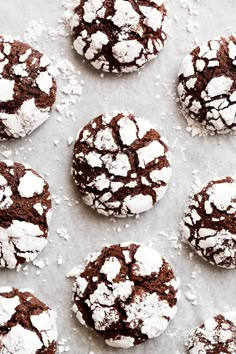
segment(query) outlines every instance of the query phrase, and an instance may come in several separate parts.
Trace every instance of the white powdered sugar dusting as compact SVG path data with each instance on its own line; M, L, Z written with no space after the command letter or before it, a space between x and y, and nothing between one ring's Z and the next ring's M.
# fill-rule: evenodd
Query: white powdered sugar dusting
M14 88L15 82L11 80L6 80L8 79L1 78L0 81L0 100L1 102L5 102L13 100L14 92Z
M136 261L134 267L135 265L135 274L138 275L143 276L147 276L151 275L152 272L159 273L163 263L163 260L160 254L156 251L147 247L142 245L143 246L140 246L135 254L135 259Z
M13 220L11 224L8 228L4 228L0 227L0 245L2 256L0 262L1 267L15 268L17 264L17 256L24 258L26 262L34 260L37 256L39 252L41 252L46 245L47 241L43 235L43 231L40 230L39 226L28 222L23 221ZM17 250L16 252L15 247Z
M36 82L41 91L42 91L48 95L50 94L50 91L52 87L53 83L52 77L46 72L41 72L38 77L37 76Z
M232 213L236 212L236 181L233 183L225 183L215 184L206 192L209 196L209 203L213 203L217 209L221 210L223 211L228 209L229 207L228 213Z
M49 116L48 110L40 111L36 106L34 97L31 99L24 102L16 113L11 114L5 113L1 113L2 122L5 126L5 133L10 137L16 138L23 137L31 133L47 120Z
M108 281L113 281L114 277L115 279L118 274L119 274L121 267L121 265L118 259L114 257L110 257L112 258L107 259L103 265L101 269L101 273L104 273L106 276Z
M0 325L3 326L10 320L15 312L16 307L21 304L18 297L8 298L0 297ZM1 288L0 288L1 290L3 289Z
M32 324L39 332L42 336L42 340L45 347L48 347L51 343L57 339L57 334L56 319L55 312L49 309L48 311L45 311L37 315L32 315L30 319Z
M0 177L0 210L2 209L6 209L10 207L13 203L12 196L12 193L13 195L11 187L9 186L7 181L1 174Z
M42 348L42 343L39 338L37 334L30 330L26 329L19 324L18 324L12 328L4 337L0 335L1 340L2 344L6 350L10 353L16 353L23 354L30 353L35 353Z
M131 337L119 336L119 337L114 339L110 338L111 339L106 339L106 344L110 346L118 348L122 348L127 349L134 346L134 339Z
M42 194L45 183L45 181L40 177L31 171L27 171L24 176L20 178L20 182L18 187L18 191L21 196L25 198L29 198L34 196L34 194Z
M140 296L136 296L133 303L125 306L125 309L127 317L126 322L128 322L130 327L134 329L141 323L141 332L151 338L158 336L166 329L168 325L168 321L166 317L172 318L175 316L177 309L176 307L170 307L168 302L160 300L156 293L150 294L146 293Z

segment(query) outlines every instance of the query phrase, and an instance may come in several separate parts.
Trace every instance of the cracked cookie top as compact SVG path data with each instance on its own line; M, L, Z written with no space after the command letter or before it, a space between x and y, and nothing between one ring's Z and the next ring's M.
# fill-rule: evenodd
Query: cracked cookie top
M103 215L121 217L132 216L148 210L152 208L153 204L161 199L166 191L171 174L171 170L166 142L149 122L128 112L114 112L102 115L89 122L79 133L74 147L74 151L72 173L76 184L80 192L84 202Z
M193 196L185 213L184 221L182 226L183 236L186 241L188 241L194 250L207 261L214 265L226 268L236 268L236 181L229 177L224 178L224 179L212 181L198 193Z
M179 281L175 276L170 266L157 251L140 244L126 242L117 245L107 246L100 252L89 255L86 266L71 272L70 276L77 276L73 288L73 310L81 324L93 328L103 336L107 344L114 347L128 348L160 335L167 327L169 322L176 314L177 306Z
M46 246L48 233L48 224L50 220L51 210L51 201L48 184L44 179L28 166L8 161L0 162L0 267L15 268L22 263L31 261L35 259L40 251Z
M219 354L223 353L228 354L234 354L236 351L236 312L227 312L219 315L212 318L207 319L200 327L196 328L189 340L188 351L189 354L203 353L208 354Z
M12 39L10 36L0 36L0 140L12 139L17 138L21 138L29 134L48 119L50 111L55 100L56 94L56 82L54 76L55 73L47 56L35 50L28 45L17 40Z
M209 133L227 133L236 129L236 38L232 36L228 38L220 37L195 48L191 53L184 58L179 73L179 81L178 90L184 113L190 125L193 123L197 124Z
M75 9L74 15L71 21L71 25L74 48L81 55L88 59L95 68L115 73L136 71L142 67L150 60L156 57L158 53L163 47L167 38L167 33L168 23L167 12L162 0L145 1L141 0L80 0L78 5Z
M43 303L36 298L32 293L27 290L20 290L9 287L0 287L0 354L52 354L56 353L57 330L56 325L56 313Z

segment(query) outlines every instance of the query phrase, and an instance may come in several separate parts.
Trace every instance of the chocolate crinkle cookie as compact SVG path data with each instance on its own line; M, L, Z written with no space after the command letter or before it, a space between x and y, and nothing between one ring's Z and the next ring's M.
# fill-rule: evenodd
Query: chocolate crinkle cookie
M178 90L184 113L190 126L198 126L206 133L227 133L236 129L236 38L232 36L228 38L220 37L214 40L211 40L204 44L196 48L188 55L184 59L181 66L179 74L179 83Z
M56 323L56 313L43 303L36 298L32 293L27 290L20 290L9 287L0 287L0 354L52 354L56 353L57 330Z
M28 45L12 38L8 36L0 36L0 140L20 138L29 134L48 119L50 111L55 100L56 94L56 84L54 76L55 72L52 67L49 58L45 55L32 48Z
M158 336L167 328L169 322L176 314L177 307L179 280L175 276L169 264L160 255L157 251L140 244L126 242L118 245L107 246L98 253L92 254L88 257L86 266L72 270L70 276L76 276L76 281L73 288L73 310L81 324L92 328L102 335L109 346L127 348Z
M134 116L132 113L124 112L114 112L99 116L86 125L79 133L74 148L74 152L72 173L76 184L80 192L85 203L102 214L123 217L135 215L148 210L152 208L153 204L161 199L165 193L171 174L171 170L166 142L147 120Z
M206 320L201 326L195 329L189 340L188 351L189 354L236 354L236 312L230 312L228 313L224 313L214 317Z
M193 196L185 213L184 221L182 225L183 237L199 255L212 264L225 268L236 268L236 181L228 176L226 178L209 182L201 191Z
M15 268L20 264L34 260L40 251L44 248L47 243L48 229L48 224L50 220L51 210L51 200L49 191L49 187L46 181L28 166L8 161L0 162L0 267Z
M71 25L74 49L81 55L88 59L95 68L115 73L126 72L126 73L135 71L144 66L147 62L156 57L159 52L164 46L167 36L168 23L167 12L162 0L145 1L139 0L80 0L78 5L75 9L74 15L71 21Z

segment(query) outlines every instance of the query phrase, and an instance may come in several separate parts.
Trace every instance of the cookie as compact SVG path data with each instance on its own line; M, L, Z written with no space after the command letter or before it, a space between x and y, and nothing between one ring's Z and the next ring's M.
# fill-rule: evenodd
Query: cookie
M51 210L51 201L48 184L43 178L28 166L8 161L0 162L0 267L14 268L21 264L34 260L47 244L48 228L48 224L50 220Z
M48 119L50 111L55 100L56 94L56 84L54 76L54 71L51 65L49 58L45 55L32 48L28 45L12 38L8 36L0 36L0 140L21 138L31 133L38 127Z
M159 336L167 327L169 322L176 314L177 306L179 281L175 276L169 264L161 256L157 251L140 244L126 242L126 243L104 247L101 252L92 254L87 259L87 263L85 267L81 266L76 278L73 289L73 310L81 324L92 328L97 331L104 337L107 344L114 347L128 348L152 338Z
M235 77L236 73L236 37L232 36L228 38L220 37L195 48L191 53L184 58L179 73L179 83L178 90L181 102L183 106L184 113L190 125L196 124L204 131L210 133L226 133L236 130L236 81Z
M0 354L52 354L56 353L57 330L56 325L56 313L35 297L32 293L27 290L20 290L9 287L0 287Z
M209 354L224 354L222 353L231 354L236 354L236 312L230 312L228 313L224 313L209 319L204 322L200 327L196 328L194 332L191 336L189 341L188 350L188 354L196 354L200 353Z
M167 12L162 0L156 0L145 2L138 0L81 0L75 9L71 24L72 35L74 48L79 54L84 56L95 68L115 73L127 72L132 72L140 69L149 61L156 57L164 45L167 38L168 23Z
M182 227L184 238L199 255L212 264L225 268L236 268L236 181L229 177L226 178L209 182L201 191L193 196L185 213L184 221Z
M171 174L171 170L166 142L147 120L134 116L132 113L124 112L114 112L102 115L89 122L79 133L74 148L72 175L85 203L103 215L121 217L132 216L148 210L152 208L153 204L161 199L166 191Z

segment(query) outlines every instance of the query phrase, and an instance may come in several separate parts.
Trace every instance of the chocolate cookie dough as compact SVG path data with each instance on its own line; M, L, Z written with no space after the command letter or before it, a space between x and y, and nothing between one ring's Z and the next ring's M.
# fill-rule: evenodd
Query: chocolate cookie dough
M195 251L207 261L214 265L226 268L236 268L236 181L229 177L223 179L211 181L198 193L193 196L185 213L184 221L182 226L184 239L189 242L189 243Z
M96 330L104 337L107 344L114 347L128 348L152 338L159 336L167 327L170 320L175 316L177 308L176 306L179 295L178 291L179 281L175 276L169 264L162 258L158 252L143 245L128 242L105 247L101 252L93 254L89 256L85 267L80 267L73 289L74 294L73 299L74 303L73 310L81 324L88 326ZM71 276L76 275L73 270Z
M181 102L183 106L184 113L190 125L195 124L199 126L208 133L227 133L236 129L236 37L232 36L228 38L220 37L195 48L190 54L185 57L182 63L179 74L179 83L178 90Z
M31 261L35 259L40 251L46 246L48 233L48 223L50 219L51 211L51 200L49 191L49 187L46 181L28 166L8 161L0 162L0 267L14 268L23 263Z
M135 71L143 67L149 61L157 56L157 55L164 46L167 36L168 23L167 12L162 0L147 1L135 0L81 0L75 9L71 24L74 49L81 55L88 59L95 68L115 73L126 72L126 73Z
M32 293L26 290L20 290L9 287L0 287L0 354L52 354L56 353L57 330L56 325L56 313L43 303L36 298Z
M48 119L50 111L55 100L56 92L56 84L52 67L49 58L28 45L17 40L13 40L10 36L0 36L0 140L24 137L29 134Z
M161 199L166 191L171 174L171 170L166 142L147 120L134 116L132 113L124 112L114 112L99 116L87 124L79 133L74 148L74 152L72 172L75 182L80 192L85 203L102 214L123 217L135 215L148 210L152 208L153 204Z
M189 341L188 352L190 354L196 354L200 353L209 354L236 354L236 312L228 312L209 319L204 322L204 324L197 328L194 332Z

